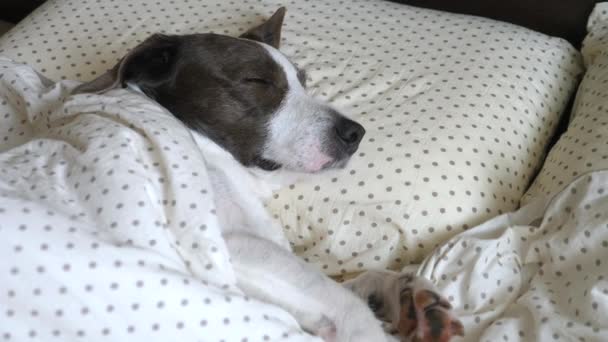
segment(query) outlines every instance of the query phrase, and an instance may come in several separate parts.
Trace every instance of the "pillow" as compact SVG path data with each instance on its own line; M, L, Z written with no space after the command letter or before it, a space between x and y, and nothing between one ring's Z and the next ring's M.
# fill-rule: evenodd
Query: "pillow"
M363 124L368 130L359 150L346 169L314 176L275 193L266 206L283 226L297 253L332 275L375 267L396 267L420 259L434 247L450 237L495 215L515 209L522 195L543 159L543 152L581 73L580 55L567 42L516 26L486 19L422 9L383 1L348 3L337 0L324 0L306 3L289 3L281 49L298 64L308 70L310 90ZM272 14L283 2L276 0L223 1L219 0L156 2L138 0L100 5L94 1L65 2L50 0L0 40L0 53L35 66L48 77L88 80L109 68L129 49L154 32L178 33L209 32L237 35Z
M570 123L566 132L561 136L556 145L552 148L542 169L530 188L522 199L522 203L527 203L539 196L555 194L564 188L580 175L594 171L608 168L608 90L606 86L608 79L608 3L599 3L594 9L589 19L588 28L589 32L583 43L582 53L587 70L577 93Z

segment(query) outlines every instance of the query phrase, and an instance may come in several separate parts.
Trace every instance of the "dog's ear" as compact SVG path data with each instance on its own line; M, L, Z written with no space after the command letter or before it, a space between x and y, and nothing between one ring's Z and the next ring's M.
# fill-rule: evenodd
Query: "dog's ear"
M104 74L93 80L77 87L73 90L73 94L89 92L90 93L99 93L107 91L111 89L125 87L127 82L131 82L143 88L156 86L170 79L174 71L180 44L180 39L176 36L154 34L143 42L134 48L118 62L118 64Z
M262 24L251 29L242 34L240 37L257 41L265 43L274 47L278 49L280 44L282 23L286 12L286 7L281 7L266 21Z

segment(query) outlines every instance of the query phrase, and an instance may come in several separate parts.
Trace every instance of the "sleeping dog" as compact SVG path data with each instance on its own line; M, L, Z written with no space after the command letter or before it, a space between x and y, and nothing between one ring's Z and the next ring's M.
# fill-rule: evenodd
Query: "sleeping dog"
M306 75L278 51L285 9L281 8L268 20L237 38L214 34L197 34L177 36L153 35L131 51L112 69L98 78L75 89L73 93L102 92L110 89L127 87L154 100L167 109L190 129L208 164L210 179L214 189L217 214L237 277L238 285L247 295L279 306L290 312L304 329L328 341L351 342L375 342L394 340L392 334L399 333L400 339L415 341L448 341L453 335L463 335L462 325L450 313L450 304L437 293L429 282L410 273L398 273L387 271L369 271L341 285L327 277L292 254L289 242L263 206L263 200L273 189L302 175L344 166L357 149L365 133L361 125L345 117L332 107L309 96L306 91Z

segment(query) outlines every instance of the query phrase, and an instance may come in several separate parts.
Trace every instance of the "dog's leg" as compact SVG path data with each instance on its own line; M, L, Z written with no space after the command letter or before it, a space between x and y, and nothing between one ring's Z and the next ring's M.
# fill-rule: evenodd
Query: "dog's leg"
M463 326L454 316L450 310L451 306L449 302L440 296L434 285L424 278L416 276L412 273L399 273L388 271L367 271L354 279L347 281L343 285L365 300L378 318L390 324L390 333L398 333L403 341L422 342L446 342L456 335L463 336L464 332Z
M224 234L236 274L239 287L248 295L279 306L291 313L305 330L322 337L325 341L350 342L379 342L388 340L379 321L363 301L352 293L294 255L289 251L270 241L247 233L233 232L225 235Z

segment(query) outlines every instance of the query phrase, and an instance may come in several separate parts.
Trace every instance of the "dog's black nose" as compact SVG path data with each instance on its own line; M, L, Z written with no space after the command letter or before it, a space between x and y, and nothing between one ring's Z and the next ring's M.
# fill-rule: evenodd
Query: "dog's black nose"
M365 129L361 125L354 121L350 120L346 118L340 118L335 127L336 133L339 139L344 145L347 151L351 154L355 152L357 148L365 133Z

